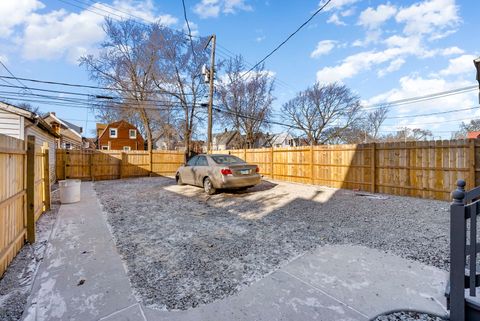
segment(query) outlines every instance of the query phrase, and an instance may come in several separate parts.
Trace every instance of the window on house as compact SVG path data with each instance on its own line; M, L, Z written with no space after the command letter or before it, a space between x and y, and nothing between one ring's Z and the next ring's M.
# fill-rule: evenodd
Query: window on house
M129 138L132 139L136 139L136 130L134 129L130 129L129 132Z
M110 128L109 132L110 134L110 138L117 138L117 128Z
M103 145L102 148L102 150L108 150L108 145Z
M71 143L65 143L65 149L71 149L72 148Z
M123 146L123 150L126 151L130 151L131 149L131 147L129 146Z

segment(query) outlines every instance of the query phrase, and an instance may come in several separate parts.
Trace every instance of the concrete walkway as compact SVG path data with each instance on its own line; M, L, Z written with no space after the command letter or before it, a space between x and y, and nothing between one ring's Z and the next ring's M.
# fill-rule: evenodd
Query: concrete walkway
M91 183L82 183L82 202L74 204L61 206L58 219L51 238L45 259L40 266L23 320L125 320L158 321L193 320L198 321L237 320L366 320L384 311L401 308L416 309L446 315L444 293L447 272L365 247L347 245L323 247L300 257L233 296L186 311L159 311L143 306L134 296L122 261L116 249Z

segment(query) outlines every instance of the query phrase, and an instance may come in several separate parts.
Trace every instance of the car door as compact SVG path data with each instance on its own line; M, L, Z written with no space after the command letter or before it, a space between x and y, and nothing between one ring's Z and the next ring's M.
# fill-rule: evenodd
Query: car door
M183 183L188 184L194 185L195 184L194 175L194 168L198 158L198 156L195 156L190 159L182 169L181 172L181 178Z
M195 185L202 186L203 186L203 179L206 175L207 177L208 167L208 162L206 156L200 155L197 160L195 165L193 169L193 173L195 182Z

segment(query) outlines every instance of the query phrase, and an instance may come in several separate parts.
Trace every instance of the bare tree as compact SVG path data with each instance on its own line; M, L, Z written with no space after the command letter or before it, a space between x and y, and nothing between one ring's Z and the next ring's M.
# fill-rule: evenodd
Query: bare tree
M305 135L311 144L323 144L332 142L341 137L344 132L350 127L355 125L361 118L361 108L358 96L354 95L347 86L336 83L325 85L321 85L317 83L301 92L295 97L282 106L282 110L284 115L285 120L299 128Z
M380 128L386 119L389 110L387 106L383 106L373 111L368 113L366 117L366 129L372 140L376 140L378 137L379 132Z
M388 142L396 142L417 141L424 141L433 139L432 131L418 128L411 129L406 127L398 131L394 134L390 134L383 137L382 136L382 140Z
M160 27L154 24L148 26L139 24L131 20L116 22L106 18L104 29L108 38L102 45L98 56L90 55L80 58L80 64L86 67L90 74L90 77L105 86L116 90L116 98L123 102L122 114L117 110L120 117L139 118L146 136L148 150L152 149L153 138L152 133L152 119L158 115L155 100L157 96L154 90L155 86L153 79L154 72L158 61L158 53L152 43L154 33ZM107 103L104 108L111 108ZM106 95L112 95L111 91ZM115 111L109 111L110 115Z
M208 55L204 48L207 39L202 38L187 40L182 32L163 27L158 27L152 37L154 46L159 57L154 76L154 82L157 89L170 97L170 102L178 107L183 125L183 137L185 145L186 158L191 157L192 139L194 135L194 129L203 121L206 110L202 105L207 93L207 88L205 85L201 71L202 66L208 61Z
M480 131L480 119L473 119L468 123L466 123L462 122L458 131L452 134L452 138L459 139L466 138L468 133L469 132L476 131Z
M245 142L248 147L252 147L255 141L257 134L263 129L268 128L268 122L272 114L272 104L275 99L273 95L274 84L274 80L269 73L265 70L264 65L260 65L247 75L243 75L246 69L244 58L240 55L228 60L225 64L225 76L220 79L217 86L217 97L221 111L222 119L241 133L245 135Z

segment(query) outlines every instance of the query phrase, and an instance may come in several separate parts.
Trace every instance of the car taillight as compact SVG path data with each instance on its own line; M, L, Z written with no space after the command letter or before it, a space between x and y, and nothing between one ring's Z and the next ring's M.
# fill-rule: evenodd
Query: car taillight
M221 168L221 174L224 175L231 175L232 173L231 169L227 168L223 168L222 170Z
M258 173L260 171L258 166L257 166L255 171Z

